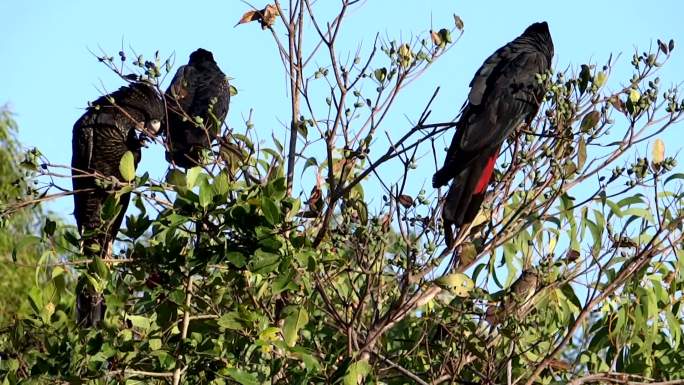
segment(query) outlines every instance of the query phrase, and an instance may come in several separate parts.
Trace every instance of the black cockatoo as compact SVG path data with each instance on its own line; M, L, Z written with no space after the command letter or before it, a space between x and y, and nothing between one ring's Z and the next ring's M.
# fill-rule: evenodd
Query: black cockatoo
M536 75L546 73L550 68L554 50L552 39L546 22L531 24L519 37L500 48L484 62L470 83L470 91L456 126L456 132L449 147L443 167L434 174L432 182L434 188L443 186L453 181L444 203L443 216L448 243L453 242L451 226L461 227L472 222L480 208L502 144L511 133L523 122L531 123L537 112L545 92Z
M228 80L215 61L211 52L200 48L191 54L187 65L181 66L177 71L165 95L168 112L167 149L166 160L184 168L192 167L201 162L200 157L202 150L210 148L213 139L219 132L220 127L225 119L228 111L230 98L230 90ZM197 117L201 118L204 127L197 122Z
M92 255L107 256L111 254L111 247L124 217L130 198L130 193L119 197L120 210L114 219L103 222L101 214L105 201L116 192L97 182L98 177L106 184L106 179L114 178L123 181L119 166L122 158L127 151L132 152L135 166L139 162L141 155L141 148L146 137L152 136L159 131L164 115L164 105L162 97L153 86L144 82L137 82L102 97L91 103L84 114L74 123L72 141L72 170L75 208L74 213L78 228L82 236L83 253ZM78 289L77 310L79 323L88 326L96 325L102 318L104 310L101 295L95 293L85 280L80 280Z

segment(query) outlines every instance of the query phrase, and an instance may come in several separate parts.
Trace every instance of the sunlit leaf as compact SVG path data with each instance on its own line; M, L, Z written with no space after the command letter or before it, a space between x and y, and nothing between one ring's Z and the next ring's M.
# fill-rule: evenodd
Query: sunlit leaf
M124 181L129 182L135 179L135 162L133 153L130 151L126 151L122 157L119 164L119 170L122 177Z
M348 368L344 377L343 385L358 385L366 383L364 380L371 371L371 367L367 360L363 360L361 361L357 361L351 364Z
M309 317L307 311L302 307L298 307L297 309L293 309L289 315L285 319L283 326L283 336L285 341L287 345L291 347L295 345L298 339L298 335L300 330L309 322Z
M202 171L202 168L198 166L188 169L186 175L186 183L187 188L191 189L195 187L197 182L198 178Z
M443 288L451 291L455 295L461 297L466 297L474 287L474 283L467 275L460 273L453 273L441 277L435 280L435 284Z

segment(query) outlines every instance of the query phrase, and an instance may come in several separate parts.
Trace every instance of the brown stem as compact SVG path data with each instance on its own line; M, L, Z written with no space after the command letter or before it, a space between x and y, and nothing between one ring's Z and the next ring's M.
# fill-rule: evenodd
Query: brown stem
M190 309L192 297L192 276L188 274L187 281L185 291L186 296L185 301L185 306L183 314L183 322L181 332L181 340L179 344L179 348L181 346L187 337L188 330L190 322L190 318L191 309ZM179 385L181 376L186 367L181 368L182 359L182 355L180 353L176 359L176 368L173 374L173 385Z

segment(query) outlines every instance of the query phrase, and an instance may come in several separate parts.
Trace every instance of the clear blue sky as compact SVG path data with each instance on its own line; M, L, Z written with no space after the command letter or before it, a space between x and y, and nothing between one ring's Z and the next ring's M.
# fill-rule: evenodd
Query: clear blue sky
M69 164L72 125L88 102L99 96L102 85L112 91L123 84L87 51L98 51L100 46L115 57L122 44L148 56L158 49L163 57L176 53L176 65L185 63L190 52L199 47L212 50L218 62L239 90L239 95L232 100L228 122L239 131L250 109L255 109L254 122L262 138L269 138L271 132L284 141L285 132L281 123L289 120L285 77L270 34L254 24L233 27L248 6L237 0L195 1L11 1L1 1L0 46L0 104L9 103L20 126L20 140L28 147L37 147L54 163ZM457 45L402 96L385 127L396 138L408 127L404 116L415 118L436 86L442 85L441 95L434 107L433 121L452 119L467 94L467 84L484 59L496 49L519 34L532 22L548 20L555 45L555 67L560 69L590 61L603 63L610 52L623 53L623 62L628 63L635 46L646 48L658 38L678 40L684 33L681 17L684 5L676 0L647 2L639 1L499 1L487 2L432 0L412 1L368 0L364 6L350 14L339 47L340 53L353 55L358 41L369 47L376 32L395 40L426 34L432 25L436 28L453 25L452 13L460 15L465 23L465 34ZM675 50L673 59L661 75L664 85L684 80L684 38ZM165 167L162 147L156 146L143 153L142 170L149 170L154 177L162 177ZM339 1L320 0L316 6L322 14L330 14ZM423 185L434 170L430 161L429 168L413 177L416 186ZM71 198L51 206L64 214L71 213ZM613 78L627 79L630 67L623 65ZM682 146L677 142L669 142L668 154Z

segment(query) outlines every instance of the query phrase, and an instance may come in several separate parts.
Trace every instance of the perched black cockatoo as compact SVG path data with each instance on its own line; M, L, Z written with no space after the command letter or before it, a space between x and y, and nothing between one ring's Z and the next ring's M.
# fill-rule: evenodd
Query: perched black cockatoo
M523 122L531 123L537 113L545 92L536 75L546 73L550 68L554 50L552 39L546 22L531 24L519 37L500 48L484 62L470 83L470 91L456 126L456 132L449 147L443 167L434 174L432 184L436 189L453 181L444 203L443 216L448 243L453 242L451 226L461 227L472 222L480 208L502 144L511 133Z
M226 117L228 111L230 98L230 87L226 76L217 65L211 52L200 48L191 54L187 65L181 66L177 71L165 95L168 112L168 129L166 143L167 147L166 160L184 168L188 168L199 164L202 150L210 148L213 140L219 132L221 126ZM198 123L198 116L203 124Z
M123 181L120 169L121 159L127 151L132 152L135 166L139 162L141 155L141 148L146 137L154 135L159 131L164 115L164 104L161 96L154 87L144 82L137 82L101 97L92 103L74 125L72 140L72 170L75 208L74 213L78 228L82 238L83 253L105 257L111 254L111 247L124 217L130 198L130 193L119 197L120 210L115 218L104 222L100 217L106 199L115 194L115 190L105 187L108 179L114 178ZM78 320L81 325L92 326L96 324L102 319L104 308L101 296L94 292L85 279L79 282L77 305Z

